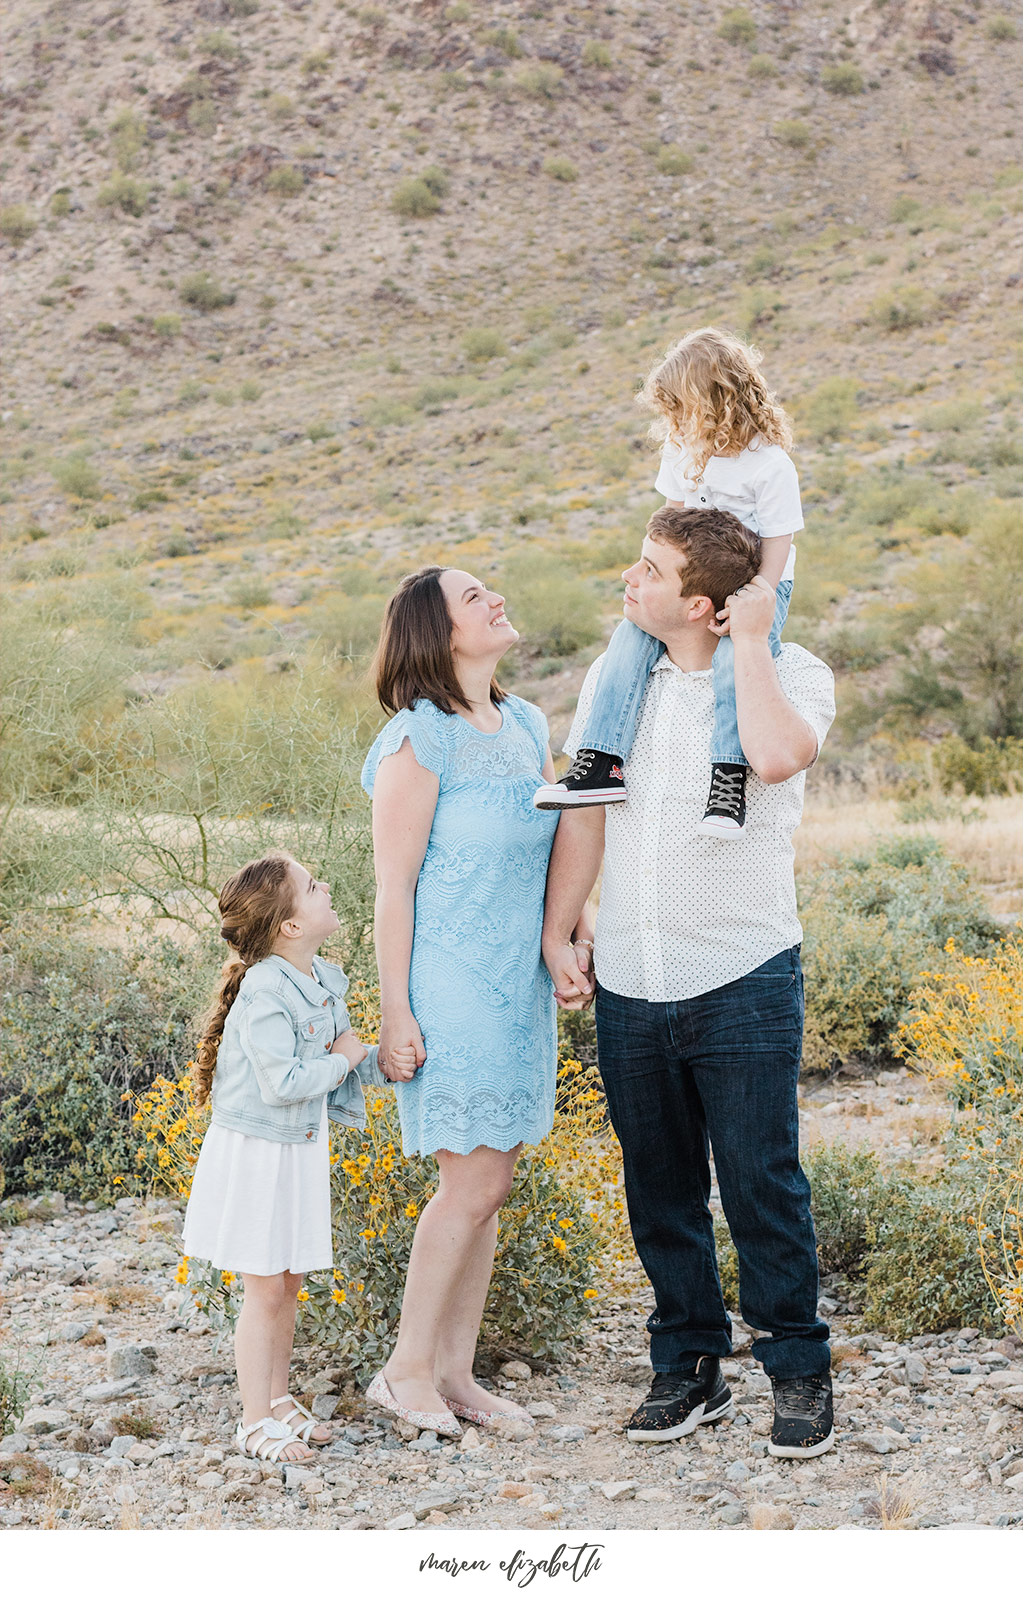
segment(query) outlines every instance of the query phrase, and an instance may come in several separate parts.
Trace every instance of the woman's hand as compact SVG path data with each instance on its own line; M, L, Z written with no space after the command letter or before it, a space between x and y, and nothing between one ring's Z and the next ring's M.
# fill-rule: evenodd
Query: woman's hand
M573 944L562 943L544 948L544 959L553 983L556 1001L562 1009L584 1010L591 1004L596 993L593 975L593 952L588 940Z
M402 1013L384 1015L380 1029L378 1062L385 1076L391 1081L408 1081L425 1061L426 1055L421 1032L410 1009Z
M368 1053L366 1048L353 1031L350 1029L336 1037L331 1047L331 1052L341 1054L345 1056L353 1068L360 1064L366 1057Z

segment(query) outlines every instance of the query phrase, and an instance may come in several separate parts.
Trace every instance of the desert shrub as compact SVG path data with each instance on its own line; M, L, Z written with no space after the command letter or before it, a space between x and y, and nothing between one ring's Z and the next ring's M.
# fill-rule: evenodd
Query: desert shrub
M283 198L295 197L305 188L305 180L301 171L293 165L283 164L271 169L265 178L265 188L269 192Z
M205 313L220 309L234 304L237 296L235 291L226 289L205 269L189 275L183 280L179 291L184 302Z
M756 54L751 59L748 65L748 75L757 80L764 81L773 79L778 76L778 69L772 58L764 54Z
M584 42L581 58L583 65L604 70L610 69L613 63L612 53L608 45L602 41L592 39Z
M262 388L256 380L246 378L239 387L239 395L242 401L250 403L259 399L263 393Z
M812 136L810 127L800 119L782 119L774 125L772 130L774 137L789 148L798 149L805 149L810 145Z
M800 406L800 418L812 436L820 441L835 441L847 431L857 415L858 382L854 379L833 377L825 380L806 395Z
M937 303L933 295L915 285L902 285L898 288L878 295L871 302L868 308L869 318L884 331L896 332L925 325L936 315Z
M236 580L230 589L230 598L233 604L245 611L261 608L269 604L272 597L272 592L266 580L257 574L249 574Z
M893 1031L901 1020L917 975L938 957L950 936L973 954L984 950L999 934L965 868L947 858L933 838L883 840L871 858L847 859L801 882L802 917L805 929L803 952L807 1001L804 1060L809 1070L822 1070L851 1056L867 1061L886 1057Z
M863 75L857 67L848 62L835 62L824 65L821 76L822 86L830 93L842 96L850 96L861 93L864 88Z
M206 55L226 60L235 59L242 53L237 43L225 29L218 28L210 31L202 36L199 41L199 50Z
M30 1388L30 1377L0 1354L0 1438L14 1432L26 1409Z
M64 493L77 499L90 500L98 499L102 492L102 486L96 469L84 452L78 451L53 463L53 476Z
M135 108L125 107L115 115L110 124L110 146L121 174L130 171L140 153L148 142L146 120Z
M422 178L407 178L398 184L393 193L391 203L392 209L400 216L412 219L423 219L434 215L441 210L441 199Z
M1021 768L1024 751L1021 740L1010 738L999 739L981 738L974 748L954 734L938 742L932 750L932 762L944 794L961 791L966 795L1004 794L1018 792L1021 787Z
M421 175L421 180L432 194L440 199L444 199L450 191L451 184L449 176L442 168L436 165L431 165Z
M260 0L226 0L227 9L232 16L241 17L248 17L258 12L260 8Z
M154 332L160 337L170 339L176 337L181 331L181 317L175 313L164 313L154 316L152 326Z
M597 642L602 633L596 592L584 581L567 572L563 563L556 557L532 550L514 553L505 563L501 578L510 619L519 630L525 645L551 656L566 656Z
M50 213L56 218L63 218L69 216L71 209L71 193L69 189L62 187L55 191L50 202Z
M140 1404L136 1404L134 1407L111 1418L111 1424L118 1435L130 1435L139 1440L147 1440L158 1436L163 1431L158 1421Z
M872 1226L885 1211L891 1184L883 1174L877 1158L867 1147L852 1150L842 1142L815 1145L803 1156L802 1163L811 1185L811 1207L816 1231L819 1266L824 1274L838 1272L849 1275L857 1271L868 1249Z
M987 1332L998 1332L1001 1320L988 1290L973 1231L962 1214L962 1196L938 1184L891 1185L884 1212L871 1223L863 1279L863 1315L865 1326L881 1329L897 1340L956 1327L973 1326Z
M311 620L323 643L344 658L366 663L372 655L377 643L386 600L386 593L354 592L344 580L322 605Z
M141 217L147 208L149 193L149 184L122 171L116 171L106 183L101 186L97 194L97 203L103 206L120 209L124 213L136 217Z
M1007 14L991 18L986 27L986 34L989 39L998 42L1016 39L1018 35L1017 22Z
M27 205L19 203L13 203L0 208L0 234L15 246L22 244L29 238L38 226L38 221Z
M553 155L545 158L541 168L546 175L560 182L573 182L579 177L579 171L575 164L566 156Z
M897 195L890 208L889 219L896 224L912 220L921 214L922 206L919 200L908 194L902 193Z
M112 1197L133 1172L135 1144L128 1100L160 1073L177 1075L188 1055L190 1010L197 1004L195 955L161 937L127 939L117 951L102 948L89 930L72 931L52 921L25 921L9 926L0 945L0 985L5 995L0 1024L0 1161L8 1187L21 1191L58 1189L82 1199Z
M560 91L564 74L563 69L554 63L546 62L526 64L515 72L514 81L519 90L532 98L547 99L554 99Z
M717 1264L723 1299L728 1310L739 1312L739 1269L738 1256L724 1216L715 1216L713 1223Z
M469 361L483 363L507 353L507 347L503 338L497 330L486 328L469 329L463 339L463 353Z
M716 31L719 37L729 43L752 47L757 38L757 24L752 15L743 8L735 7L726 11Z
M304 59L302 65L303 75L309 77L319 77L329 69L331 64L331 50L321 47L310 52Z
M486 29L481 36L483 43L500 50L510 58L519 58L522 54L522 49L518 37L514 31L506 26Z
M460 391L458 383L453 380L437 379L420 385L412 397L412 403L416 410L422 411L428 415L436 414L445 403L456 398Z
M693 159L677 144L671 143L661 147L656 158L656 165L658 170L662 175L671 176L682 175L691 171L693 167Z

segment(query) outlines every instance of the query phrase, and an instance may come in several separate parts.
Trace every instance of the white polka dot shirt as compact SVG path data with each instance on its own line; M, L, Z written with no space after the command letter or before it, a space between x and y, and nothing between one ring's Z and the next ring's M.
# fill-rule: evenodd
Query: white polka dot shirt
M714 701L711 671L683 672L665 654L651 671L630 756L624 767L628 800L606 807L604 874L595 937L595 972L600 986L625 997L664 1002L688 1000L736 980L803 939L796 906L792 837L802 815L805 773L770 786L748 770L745 836L729 841L701 836L696 831L708 798ZM816 734L819 750L835 714L833 674L827 665L796 644L786 643L775 663L783 693ZM589 712L603 656L589 670L564 750L574 757Z

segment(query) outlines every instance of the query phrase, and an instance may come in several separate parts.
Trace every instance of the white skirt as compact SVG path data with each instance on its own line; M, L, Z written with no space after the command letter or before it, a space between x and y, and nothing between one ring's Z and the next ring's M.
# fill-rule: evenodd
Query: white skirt
M250 1136L212 1123L206 1132L195 1170L183 1228L184 1254L207 1261L221 1270L270 1276L285 1271L297 1274L332 1267L330 1196L329 1126L325 1099L317 1140L288 1143Z

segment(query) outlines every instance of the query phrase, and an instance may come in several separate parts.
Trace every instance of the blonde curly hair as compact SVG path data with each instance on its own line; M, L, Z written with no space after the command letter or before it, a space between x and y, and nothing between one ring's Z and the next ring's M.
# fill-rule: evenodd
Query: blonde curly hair
M714 327L703 327L686 334L652 369L636 398L642 408L656 413L649 436L660 443L668 438L682 445L689 454L694 474L698 477L711 456L733 454L750 445L757 436L788 450L793 442L790 419L767 386L760 370L761 352L734 336Z

